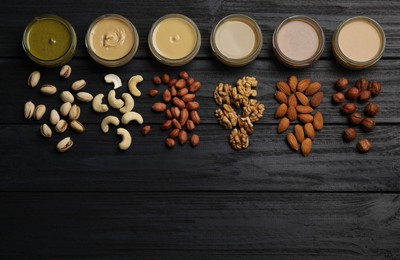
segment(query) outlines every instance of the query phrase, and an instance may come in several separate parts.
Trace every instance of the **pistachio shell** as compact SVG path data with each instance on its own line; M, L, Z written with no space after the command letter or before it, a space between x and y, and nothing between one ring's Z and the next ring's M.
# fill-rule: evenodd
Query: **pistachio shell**
M65 152L71 148L73 144L73 142L71 138L69 137L67 137L63 139L57 144L57 150L60 152Z
M67 102L72 103L74 102L74 97L70 91L63 91L60 95L60 97L63 102Z
M80 80L78 80L73 83L71 87L73 89L71 90L78 91L85 87L86 85L86 81L82 79Z
M71 107L69 114L69 118L72 122L72 120L77 120L80 116L80 107L75 104Z
M61 69L59 75L64 78L68 78L71 74L72 70L70 66L68 65L64 65Z
M63 117L64 115L64 117L68 115L72 106L71 103L67 102L65 103L63 103L60 108L60 112Z
M78 100L82 102L91 102L93 100L93 96L90 93L86 92L78 92L77 95L76 94Z
M40 126L40 131L43 137L50 138L52 137L52 131L50 127L46 124L44 124Z
M42 85L42 86L40 90L43 94L48 95L52 95L56 93L57 92L57 88L54 86L50 84L46 84Z
M60 116L57 110L53 109L50 113L50 119L49 119L51 124L56 125L60 120Z
M27 83L27 85L33 88L35 88L37 85L40 79L40 72L38 71L33 71L28 78Z
M35 105L30 101L29 101L25 103L24 110L24 115L26 119L30 119L34 114L35 109Z
M70 125L72 129L73 130L78 133L83 133L85 130L85 126L84 128L83 124L76 120L74 120L70 122Z
M62 119L55 125L55 129L57 133L61 133L65 132L68 127L68 123L63 119Z
M46 106L42 104L39 105L35 108L33 116L36 120L40 120L44 115L46 111Z

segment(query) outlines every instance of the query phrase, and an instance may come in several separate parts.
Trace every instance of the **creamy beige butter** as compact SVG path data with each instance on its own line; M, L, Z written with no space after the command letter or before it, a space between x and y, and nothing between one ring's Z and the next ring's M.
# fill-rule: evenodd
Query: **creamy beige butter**
M363 62L368 61L372 59L377 56L381 48L381 37L377 29L371 24L364 20L356 20L344 25L340 32L338 37L338 41L339 47L345 56L355 61Z

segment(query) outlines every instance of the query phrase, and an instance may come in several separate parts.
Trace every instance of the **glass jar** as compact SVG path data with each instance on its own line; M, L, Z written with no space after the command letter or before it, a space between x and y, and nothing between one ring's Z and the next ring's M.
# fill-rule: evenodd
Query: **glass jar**
M273 50L278 60L286 66L290 68L304 68L309 66L316 62L321 56L324 50L325 44L325 38L324 33L320 25L314 20L306 16L293 16L284 20L275 30L273 34Z
M341 65L349 69L356 70L364 69L370 67L380 60L384 52L386 43L385 33L380 25L374 20L368 17L362 16L357 16L346 20L339 25L333 34L332 47L333 52L336 59Z
M117 14L105 14L95 19L88 28L85 39L86 48L93 60L102 65L109 67L119 67L124 65L132 59L136 53L139 45L139 36L135 27L127 18Z
M256 22L251 18L245 15L239 14L232 14L225 17L218 22L211 33L210 40L211 47L214 54L222 63L229 66L236 67L245 66L255 60L261 51L263 42L262 31Z
M196 24L189 18L183 15L174 13L163 16L154 22L148 36L148 45L151 52L158 61L166 65L174 67L186 64L192 60L197 54L201 45L201 34Z
M22 42L23 48L28 57L37 64L47 67L55 67L60 66L68 62L72 58L75 53L76 49L77 40L75 32L71 24L64 19L58 16L50 14L46 14L34 18L27 26L24 31Z

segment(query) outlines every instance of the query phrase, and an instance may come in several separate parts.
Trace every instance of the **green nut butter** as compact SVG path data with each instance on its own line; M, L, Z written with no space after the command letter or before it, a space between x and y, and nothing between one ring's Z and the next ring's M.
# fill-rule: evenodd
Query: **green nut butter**
M49 67L53 67L62 65L69 61L75 53L76 45L76 36L73 28L68 22L60 17L53 15L42 15L44 16L37 17L26 27L23 39L23 46L28 56L37 64Z

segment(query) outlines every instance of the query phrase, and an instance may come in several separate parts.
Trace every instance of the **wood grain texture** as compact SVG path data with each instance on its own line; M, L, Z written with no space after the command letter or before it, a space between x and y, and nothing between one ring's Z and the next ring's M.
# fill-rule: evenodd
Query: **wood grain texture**
M158 259L354 259L400 259L400 200L398 194L350 194L268 193L139 193L2 193L0 200L1 207L8 209L0 211L0 225L1 231L0 258L5 259L21 259L27 256L31 259Z

